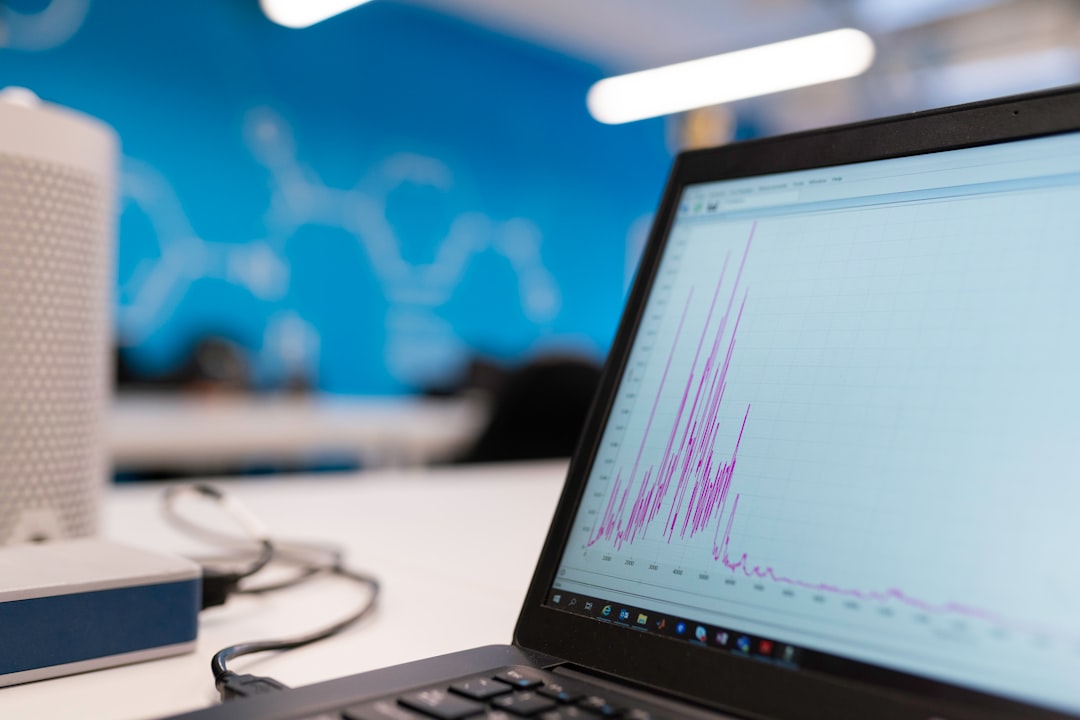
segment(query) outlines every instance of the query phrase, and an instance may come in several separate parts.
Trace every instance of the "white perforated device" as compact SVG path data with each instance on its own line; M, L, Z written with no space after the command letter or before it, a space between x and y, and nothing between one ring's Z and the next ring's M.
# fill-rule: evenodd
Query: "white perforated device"
M0 469L0 543L91 535L97 528L98 507L105 470L104 431L109 389L110 292L114 251L115 198L114 181L118 142L114 131L97 120L39 100L32 92L17 87L0 91Z

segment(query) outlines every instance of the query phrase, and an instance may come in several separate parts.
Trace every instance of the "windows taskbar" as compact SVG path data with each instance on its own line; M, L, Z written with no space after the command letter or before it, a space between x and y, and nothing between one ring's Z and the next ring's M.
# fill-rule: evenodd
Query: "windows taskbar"
M558 590L549 593L546 605L553 608L642 632L646 632L745 657L777 664L793 669L799 669L805 651L787 643L689 619L656 612L649 609L609 601L599 598Z

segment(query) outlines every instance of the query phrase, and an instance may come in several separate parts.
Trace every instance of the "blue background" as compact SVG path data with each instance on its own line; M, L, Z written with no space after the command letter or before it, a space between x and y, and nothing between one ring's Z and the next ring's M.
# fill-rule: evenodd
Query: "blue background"
M474 353L517 362L551 350L572 350L601 358L612 336L639 241L659 195L669 161L662 120L606 127L586 114L584 95L603 70L426 10L381 0L300 32L276 26L265 19L255 2L99 0L14 0L0 10L7 37L0 51L0 85L24 85L48 100L97 116L117 129L122 142L117 297L117 335L140 370L153 373L173 369L202 335L222 335L251 352L259 385L274 387L291 374L307 374L323 390L339 393L397 394L452 379Z

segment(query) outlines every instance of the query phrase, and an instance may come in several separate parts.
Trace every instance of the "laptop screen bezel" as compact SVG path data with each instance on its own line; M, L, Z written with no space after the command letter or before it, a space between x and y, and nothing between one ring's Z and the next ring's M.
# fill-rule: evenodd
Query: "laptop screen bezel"
M1067 715L920 677L887 671L838 676L779 668L646 633L639 633L544 605L551 587L621 378L637 326L649 295L682 191L688 185L932 153L1080 130L1080 86L741 143L679 155L674 163L586 424L568 472L567 480L515 631L515 645L564 659L571 664L722 709L761 716L816 717L824 707L844 708L845 714L881 717L1002 717L1059 718Z

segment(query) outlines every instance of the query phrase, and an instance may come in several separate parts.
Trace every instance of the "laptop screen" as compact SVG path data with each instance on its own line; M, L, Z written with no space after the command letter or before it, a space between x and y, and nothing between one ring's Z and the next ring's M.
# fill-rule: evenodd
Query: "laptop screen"
M1077 468L1080 437L1080 133L908 157L685 186L547 604L607 622L779 666L844 674L886 669L1069 711L1080 711L1080 472Z

